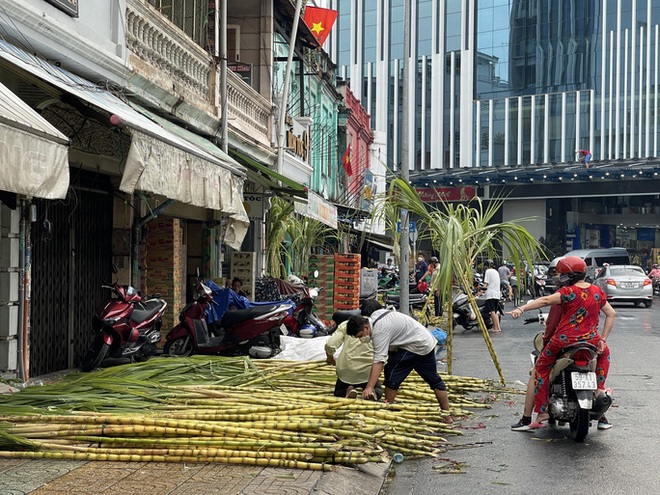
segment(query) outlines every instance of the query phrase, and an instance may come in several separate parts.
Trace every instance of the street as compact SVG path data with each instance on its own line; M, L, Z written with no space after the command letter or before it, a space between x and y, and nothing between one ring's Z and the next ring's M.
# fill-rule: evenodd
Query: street
M568 426L540 430L534 433L510 431L510 426L520 418L524 395L499 396L492 409L479 412L462 422L465 434L451 442L464 446L441 455L443 459L404 460L402 464L394 465L387 485L382 492L390 495L451 493L456 494L519 494L540 491L559 493L590 491L609 493L657 494L660 490L660 481L656 467L660 459L654 428L660 421L657 405L660 401L657 385L658 355L660 351L660 302L656 297L652 308L633 307L629 304L615 304L617 319L609 340L612 362L607 385L614 390L615 402L606 415L614 427L607 431L598 431L593 424L585 442L581 445L565 437ZM528 377L532 337L542 328L537 324L523 325L523 321L506 316L502 320L503 332L492 337L508 386L523 389ZM455 335L454 374L498 379L480 333L462 334ZM454 466L464 474L442 474L449 461L459 463ZM505 311L513 309L510 302Z

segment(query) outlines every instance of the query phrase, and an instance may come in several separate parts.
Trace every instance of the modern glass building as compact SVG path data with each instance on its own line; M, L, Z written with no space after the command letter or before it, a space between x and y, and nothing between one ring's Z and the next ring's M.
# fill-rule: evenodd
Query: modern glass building
M660 1L642 0L411 0L411 60L410 115L411 170L560 163L575 161L575 149L591 149L595 161L658 156L658 78ZM387 134L388 166L400 166L402 69L404 0L331 0L329 6L340 11L330 50L352 89L371 115L374 128Z

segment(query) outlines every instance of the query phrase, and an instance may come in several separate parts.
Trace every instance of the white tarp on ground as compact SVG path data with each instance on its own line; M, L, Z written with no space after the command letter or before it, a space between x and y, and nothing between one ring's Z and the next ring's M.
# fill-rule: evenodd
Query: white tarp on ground
M321 336L309 339L299 338L300 337L280 336L282 352L273 358L276 359L297 361L307 361L326 360L325 345L330 336Z
M0 82L0 171L0 189L28 196L50 199L62 199L66 197L69 183L68 148L68 138L48 122Z

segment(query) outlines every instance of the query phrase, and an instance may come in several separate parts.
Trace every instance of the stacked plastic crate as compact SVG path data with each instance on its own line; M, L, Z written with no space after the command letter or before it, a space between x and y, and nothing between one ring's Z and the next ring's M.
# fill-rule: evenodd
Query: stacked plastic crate
M319 275L317 279L310 279L310 285L315 285L321 288L318 296L315 302L315 311L318 316L327 323L331 320L333 312L334 277L335 263L333 255L312 255L309 259L310 273L318 269Z
M360 284L360 274L361 256L358 254L336 254L334 258L335 260L334 272L335 276L334 293L334 311L343 310L359 309Z

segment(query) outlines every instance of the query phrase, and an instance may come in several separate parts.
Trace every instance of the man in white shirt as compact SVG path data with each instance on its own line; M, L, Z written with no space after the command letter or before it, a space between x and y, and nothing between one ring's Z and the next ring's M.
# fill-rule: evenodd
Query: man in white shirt
M494 332L500 332L501 330L499 316L499 304L501 296L500 281L500 276L498 272L494 267L494 262L489 259L484 262L484 268L486 268L483 284L486 288L485 296L486 300L485 306L487 311L489 312L493 323L492 330Z
M398 312L383 309L376 300L368 300L362 306L362 316L354 316L349 319L346 330L347 335L364 340L371 339L374 348L373 361L369 378L362 395L365 400L374 394L374 387L384 370L385 400L390 403L394 402L399 387L414 369L433 391L442 411L446 413L445 422L454 423L449 413L449 402L445 384L438 373L435 358L436 339L427 329L413 318Z

